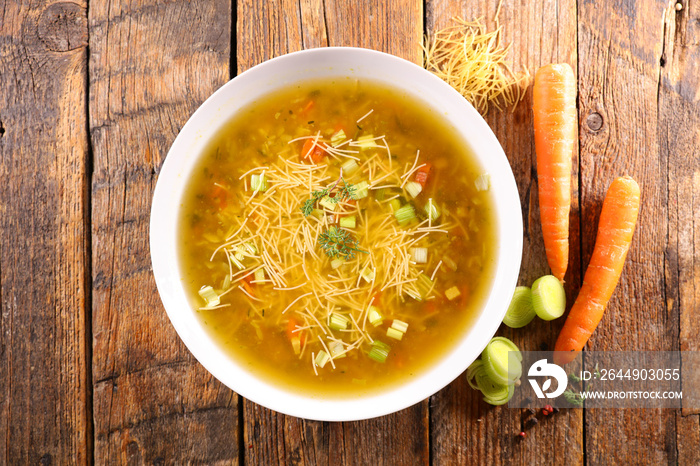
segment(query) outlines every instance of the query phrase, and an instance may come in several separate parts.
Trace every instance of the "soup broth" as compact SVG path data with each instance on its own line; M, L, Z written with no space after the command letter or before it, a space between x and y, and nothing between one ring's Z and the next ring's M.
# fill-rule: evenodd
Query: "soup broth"
M449 351L479 313L491 283L496 241L488 174L482 172L467 147L434 109L382 84L343 78L289 87L248 106L218 132L194 170L182 202L179 232L180 262L191 302L204 326L231 357L280 387L314 396L351 397L382 390L412 378Z

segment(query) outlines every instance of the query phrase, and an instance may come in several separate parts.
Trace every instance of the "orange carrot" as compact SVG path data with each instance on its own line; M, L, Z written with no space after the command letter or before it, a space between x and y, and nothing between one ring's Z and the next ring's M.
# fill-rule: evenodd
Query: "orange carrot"
M249 276L243 277L240 281L240 282L244 289L252 296L256 296L256 294L253 289L252 287L252 283L251 283L253 279L252 275L247 275Z
M297 320L293 316L288 320L286 330L286 334L296 354L299 354L302 346L306 343L306 335L303 330L298 330L299 324Z
M567 64L550 64L539 69L536 73L533 94L534 129L539 193L540 216L547 260L553 275L562 282L568 266L568 256L569 216L571 200L571 187L572 157L577 139L576 82L572 68Z
M305 140L301 154L304 159L311 158L314 163L318 163L324 158L326 154L323 148L320 143L311 138Z
M602 318L606 306L618 282L634 232L640 204L640 190L638 184L628 175L615 180L608 189L601 212L596 240L592 256L584 277L583 285L569 314L556 343L554 361L558 364L564 364L576 358L576 352L581 351Z
M425 163L424 165L416 170L414 177L414 181L418 182L424 189L432 169L432 163Z

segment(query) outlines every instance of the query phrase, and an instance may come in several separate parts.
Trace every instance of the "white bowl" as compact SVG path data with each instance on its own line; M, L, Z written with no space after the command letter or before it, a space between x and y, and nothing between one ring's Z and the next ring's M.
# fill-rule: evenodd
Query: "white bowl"
M522 253L522 215L516 184L507 159L498 141L478 112L447 84L419 66L394 56L371 50L355 48L322 48L293 53L270 60L243 73L220 88L194 113L175 140L162 167L153 198L150 226L150 241L152 264L158 290L171 322L186 345L201 364L223 383L246 398L275 411L303 418L327 421L344 421L366 419L395 412L421 401L440 390L461 374L478 357L501 323L517 281ZM304 396L281 389L253 375L224 352L213 340L190 307L180 272L177 250L178 215L187 181L208 140L242 107L279 88L310 78L349 76L387 83L433 105L459 133L472 150L482 168L490 174L494 201L497 237L495 275L480 315L454 347L429 369L403 385L364 398L332 399Z

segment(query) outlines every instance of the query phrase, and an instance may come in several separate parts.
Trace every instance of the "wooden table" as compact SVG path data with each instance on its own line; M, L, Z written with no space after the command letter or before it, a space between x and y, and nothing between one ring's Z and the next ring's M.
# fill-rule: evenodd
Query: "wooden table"
M700 424L697 410L565 410L530 431L527 440L515 439L522 426L519 410L488 407L461 377L431 398L396 414L363 422L333 423L312 422L277 414L242 398L214 379L188 352L170 325L156 291L149 258L148 227L151 196L168 148L191 113L216 89L243 70L272 57L309 47L347 45L379 49L421 64L422 33L444 26L454 14L493 22L498 1L402 0L162 1L152 2L107 0L59 2L5 0L0 7L0 459L1 464L143 463L350 464L540 464L696 464L700 463ZM696 0L666 1L504 0L500 14L504 40L514 44L509 59L517 71L551 62L568 62L578 71L580 144L575 166L570 273L566 276L569 299L574 297L593 246L602 197L613 178L628 173L639 181L644 196L640 220L622 280L588 349L699 350L700 344L700 6ZM486 118L504 147L518 182L525 226L521 282L527 284L547 271L539 224L530 91L514 113L491 111ZM554 344L562 319L549 323L539 321L521 330L500 329L525 350Z

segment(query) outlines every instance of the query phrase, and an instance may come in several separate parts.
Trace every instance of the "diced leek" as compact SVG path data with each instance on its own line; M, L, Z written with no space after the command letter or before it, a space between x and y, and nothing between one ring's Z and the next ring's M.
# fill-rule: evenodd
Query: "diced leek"
M242 247L237 247L233 255L239 261L240 261L244 260L245 256L245 255L244 251Z
M475 179L475 186L478 192L479 191L485 191L489 190L490 186L490 176L488 173L484 173Z
M249 254L253 254L253 255L257 254L257 249L254 244L250 243L251 242L247 242L243 244L245 248Z
M511 399L514 393L514 385L500 384L495 382L489 377L481 360L476 360L469 366L466 375L469 385L474 389L481 391L486 402L493 405L504 405Z
M314 361L317 367L323 368L330 360L330 356L323 350L321 350L316 356Z
M458 297L459 297L461 293L457 287L458 286L453 286L445 291L445 296L446 296L448 300L452 301Z
M337 146L341 143L346 139L346 135L343 129L340 129L331 136L330 142L333 147Z
M387 329L386 335L391 338L398 340L401 340L404 334L404 333L392 327L391 327Z
M511 328L519 328L523 327L532 321L536 314L532 301L532 293L529 287L523 286L516 287L512 298L503 321L505 325Z
M357 138L356 145L363 149L378 147L375 141L374 140L374 136L371 134L367 134L369 135L364 135Z
M319 205L320 205L328 210L333 211L336 209L337 203L332 200L329 196L325 196L319 201Z
M392 323L391 328L401 332L402 333L406 333L406 332L408 328L408 323L402 321L397 319L395 319Z
M256 281L264 281L265 279L265 272L263 268L259 268L261 269L256 270L254 274L255 280Z
M386 360L390 351L390 346L378 340L374 340L371 348L368 354L369 357L377 362L384 363Z
M329 327L334 330L344 330L348 328L350 321L347 317L341 314L335 313L331 313L329 320Z
M213 243L217 243L221 242L222 237L221 239L218 235L213 234L209 232L203 232L202 237L208 241Z
M234 263L239 270L243 270L246 268L242 263L241 261L236 258L235 254L229 254L229 257L232 263Z
M383 188L376 190L374 195L376 200L381 201L383 201L386 196L386 192L387 192L386 188Z
M410 248L409 251L411 254L414 261L419 264L423 264L427 262L428 252L427 248L422 247L418 248Z
M434 282L424 273L420 273L417 278L416 285L423 299L427 297L429 292L433 287Z
M383 318L381 314L380 313L378 308L374 306L370 306L369 309L368 315L368 319L373 326L376 327L382 324L383 322Z
M532 305L536 314L543 320L552 320L562 316L565 311L566 305L566 296L564 288L560 281L555 277L551 275L547 275L540 278L535 281L532 286Z
M351 175L356 172L359 168L358 164L357 163L354 159L349 159L341 165L341 167L343 175Z
M399 200L397 199L391 199L393 200L389 201L389 204L391 211L395 213L396 212L401 208L401 204Z
M261 192L267 191L268 188L266 175L262 174L252 174L251 177L251 190Z
M367 197L369 192L369 184L365 181L363 181L356 184L355 185L355 189L354 193L352 197L357 200L362 199Z
M424 208L424 209L426 213L429 217L431 221L433 221L437 220L440 216L440 212L436 205L434 203L432 198L430 198L426 204Z
M520 378L522 371L522 355L517 347L513 342L503 337L496 337L491 340L482 353L482 360L487 374L494 382L504 385L512 385ZM509 357L509 352L515 352L515 357Z
M419 182L410 181L406 183L405 188L408 194L413 198L414 198L418 196L422 190L422 186Z
M356 216L352 215L354 216L347 216L341 217L339 222L340 226L340 227L347 228L355 228L356 226Z
M363 279L367 282L372 282L375 278L375 274L376 276L374 269L370 269L369 265L362 270L361 275Z
M334 270L346 263L345 259L340 258L336 258L331 261L331 266L333 270Z
M329 343L328 347L330 352L333 359L343 358L347 356L345 352L345 348L342 342L338 341L334 341Z
M451 258L448 256L443 256L442 258L442 262L449 268L454 271L456 271L458 267L456 262Z
M300 337L295 335L296 336L291 337L290 342L291 340L292 347L296 355L299 355L301 351L301 341Z
M406 204L394 212L394 215L401 226L407 225L410 221L416 218L416 215L412 205Z
M214 289L210 286L203 286L198 292L198 293L206 303L206 307L212 307L216 306L220 304L220 298Z
M321 219L324 215L324 214L323 210L317 209L313 209L311 213L311 215L317 218L317 219Z

